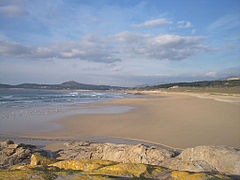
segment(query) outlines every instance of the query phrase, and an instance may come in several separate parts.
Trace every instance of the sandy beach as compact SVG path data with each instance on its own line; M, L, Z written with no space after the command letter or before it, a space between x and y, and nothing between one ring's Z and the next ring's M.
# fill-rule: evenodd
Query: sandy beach
M193 147L199 145L226 145L240 148L240 108L239 97L213 96L171 93L155 93L154 96L138 98L134 98L120 99L109 102L105 102L93 105L88 105L89 108L98 106L115 105L128 106L135 107L135 109L129 112L120 114L93 114L75 115L55 122L64 125L63 129L41 133L29 133L26 135L35 136L48 137L52 138L56 137L85 138L96 136L113 137L130 139L144 141L157 144L162 144L176 148L182 148Z

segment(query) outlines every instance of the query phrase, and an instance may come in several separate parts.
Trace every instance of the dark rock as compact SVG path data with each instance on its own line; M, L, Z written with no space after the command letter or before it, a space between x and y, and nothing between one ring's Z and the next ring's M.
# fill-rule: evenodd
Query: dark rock
M19 164L23 165L31 163L30 162L31 155L37 153L42 155L46 155L48 154L44 151L40 149L39 149L32 145L18 144L14 144L14 142L10 140L5 140L7 141L0 142L0 169L6 169L14 165Z

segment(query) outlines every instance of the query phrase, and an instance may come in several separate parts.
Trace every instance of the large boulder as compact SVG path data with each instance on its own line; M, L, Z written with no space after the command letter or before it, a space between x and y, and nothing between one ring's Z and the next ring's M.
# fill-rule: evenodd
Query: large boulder
M116 144L110 143L106 143L102 144L100 143L78 142L71 143L65 143L65 144L62 150L58 152L58 160L91 159L107 160L120 162L127 163L143 163L148 164L157 165L161 164L164 160L175 156L175 152L161 148L153 146L149 147L141 144L137 145Z
M230 147L212 146L198 146L194 148L188 148L183 151L180 155L174 158L164 161L161 165L168 168L177 170L181 171L200 172L218 172L230 175L240 175L240 151Z
M44 151L35 147L36 146L30 145L20 144L16 144L12 141L10 140L6 140L2 142L0 142L0 169L6 169L14 165L19 164L29 164L32 154L37 153L44 155L48 154Z
M56 155L58 160L67 160L84 159L101 159L102 157L103 148L103 144L86 142L82 141L78 141L78 142L65 143L61 145L61 149L58 150Z
M103 149L103 154L102 159L116 161L126 163L143 163L148 164L157 165L161 164L161 162L174 156L174 152L170 151L154 146L148 147L144 145L140 144L136 145L130 145L118 144L120 145L115 144L105 143Z

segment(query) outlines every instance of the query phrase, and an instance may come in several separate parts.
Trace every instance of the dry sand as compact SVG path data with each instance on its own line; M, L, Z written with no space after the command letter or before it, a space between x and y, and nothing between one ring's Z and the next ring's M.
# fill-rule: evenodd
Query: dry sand
M193 147L199 145L227 145L240 148L240 108L239 97L230 97L231 101L227 101L228 98L222 97L223 101L219 101L220 97L216 100L216 98L190 96L185 94L167 93L158 95L164 95L165 97L154 96L145 98L132 98L115 100L111 102L100 103L96 106L113 105L123 105L136 107L135 110L122 114L98 114L78 115L63 119L57 122L64 125L64 129L48 132L33 134L36 135L54 137L62 137L85 138L93 136L97 136L116 137L134 139L168 145L172 147L180 148Z

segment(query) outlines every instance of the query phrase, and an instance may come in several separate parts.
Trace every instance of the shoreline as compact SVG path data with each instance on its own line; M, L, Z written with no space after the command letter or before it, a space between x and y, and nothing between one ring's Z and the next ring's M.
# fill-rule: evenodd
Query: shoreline
M159 92L153 96L148 97L136 98L119 99L107 102L100 102L100 103L87 105L87 107L96 106L119 105L135 107L137 108L127 113L119 114L99 114L75 115L54 122L64 125L64 128L59 130L41 133L20 133L23 135L29 137L41 137L46 136L51 138L58 137L84 138L95 137L106 137L128 139L134 139L153 142L156 144L166 144L171 147L178 147L179 149L201 145L225 145L232 146L236 148L240 148L240 127L239 96L234 99L238 102L227 102L225 97L222 99L226 101L219 101L212 97L206 98L197 97L190 94L166 93Z
M11 133L29 131L29 132L34 131L51 131L62 127L53 121L79 114L95 114L101 112L119 113L123 113L131 110L131 107L118 107L114 106L104 107L95 107L87 108L83 105L94 104L103 101L110 101L114 99L127 97L132 96L122 92L110 92L110 93L103 91L92 91L87 93L74 91L67 91L63 92L59 91L53 92L43 92L46 90L41 90L40 92L33 90L29 90L31 96L27 95L29 91L22 90L10 92L6 91L1 91L1 99L3 96L3 100L0 103L1 107L0 116L0 133Z

